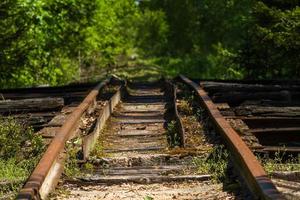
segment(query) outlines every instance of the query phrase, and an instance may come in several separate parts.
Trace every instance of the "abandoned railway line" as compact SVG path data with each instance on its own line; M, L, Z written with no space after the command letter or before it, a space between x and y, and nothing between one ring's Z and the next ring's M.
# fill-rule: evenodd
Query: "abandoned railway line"
M300 199L300 168L299 164L300 142L300 101L300 82L274 82L204 81L191 80L181 75L173 80L162 80L151 83L141 83L127 82L114 77L109 78L98 84L82 84L50 88L38 88L7 90L1 91L0 112L3 118L11 117L32 127L36 133L42 136L46 149L36 167L18 192L17 199L90 199L262 199ZM3 198L15 198L14 194L6 193Z

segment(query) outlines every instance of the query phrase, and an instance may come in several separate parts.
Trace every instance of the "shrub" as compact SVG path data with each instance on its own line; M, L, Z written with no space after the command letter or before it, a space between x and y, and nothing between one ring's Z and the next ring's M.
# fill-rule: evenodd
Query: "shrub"
M0 155L1 159L5 160L9 160L10 158L14 158L18 161L35 157L42 151L43 145L41 136L34 134L32 127L28 127L24 124L18 123L15 119L11 118L0 118Z

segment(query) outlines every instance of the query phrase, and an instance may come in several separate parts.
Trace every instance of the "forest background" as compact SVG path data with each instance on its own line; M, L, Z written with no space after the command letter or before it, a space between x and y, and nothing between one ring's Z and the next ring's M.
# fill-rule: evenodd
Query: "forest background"
M145 74L171 77L182 73L192 78L245 79L296 79L300 77L300 13L299 0L160 0L145 0L141 1L133 0L2 0L0 4L0 87L4 88L47 85L60 85L78 81L87 81L103 77L109 73L115 73L124 77L146 79Z

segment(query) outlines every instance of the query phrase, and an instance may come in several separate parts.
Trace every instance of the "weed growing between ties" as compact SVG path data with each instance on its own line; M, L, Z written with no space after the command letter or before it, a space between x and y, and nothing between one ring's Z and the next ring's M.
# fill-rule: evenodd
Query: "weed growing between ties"
M104 152L104 148L103 150L104 143L103 145L104 138L108 135L104 134L108 132L108 127L112 124L109 124L113 121L112 120L111 118L110 120L108 120L106 125L105 125L101 131L97 140L93 149L90 154L91 159L92 158L97 158L95 159L100 158L105 156L109 156L105 153Z
M92 172L94 170L94 166L92 163L88 162L84 163L83 165L79 165L78 162L82 157L82 153L81 146L82 140L78 138L76 138L67 142L66 148L68 153L68 157L65 165L65 169L64 172L67 177L73 177L80 176L83 172L84 171L88 171ZM107 156L103 151L103 141L105 136L104 134L107 129L106 125L102 130L93 149L90 153L89 159L91 160Z
M232 164L229 160L230 155L228 150L223 145L222 139L216 130L206 110L202 106L195 92L185 84L178 82L179 92L177 96L179 97L178 106L179 113L182 117L182 121L185 127L186 141L186 146L195 147L202 150L201 156L195 157L193 160L193 164L198 170L198 174L211 174L213 183L223 183L223 189L231 193L234 193L238 195L243 191L242 184L237 175L232 170ZM204 149L206 153L202 153Z
M227 178L226 172L228 167L229 153L224 146L217 142L219 136L215 135L214 129L211 125L211 123L205 111L195 100L195 96L193 92L184 84L178 83L180 93L178 95L179 99L178 104L178 108L180 115L183 115L182 120L184 124L187 137L186 140L187 146L189 143L193 146L198 146L206 151L205 156L198 157L194 158L193 163L198 169L198 173L203 174L211 174L214 182L225 182Z
M274 172L279 171L300 171L300 156L298 153L298 157L293 156L291 155L287 155L287 153L285 152L281 152L277 151L279 152L275 152L274 158L271 158L267 156L263 157L258 157L264 168L268 174L272 174Z
M213 181L217 182L221 182L225 180L227 167L228 167L229 154L228 152L223 145L220 146L216 146L213 148L211 150L208 157L200 158L198 157L193 160L194 166L195 164L198 169L198 173L203 174L211 174L213 178Z
M67 152L67 159L65 165L64 174L68 177L72 177L76 176L80 174L80 166L78 165L78 161L80 157L81 149L81 140L78 138L76 138L72 140L67 142L66 148Z
M153 200L154 198L150 196L148 196L148 195L144 197L144 200Z
M87 162L82 165L81 165L77 162L80 161L82 157L81 144L81 139L77 138L72 140L67 143L66 148L68 153L66 162L64 172L65 175L70 178L82 175L83 171L81 170L89 171L93 171L94 168L92 164Z
M0 196L4 196L9 194L9 198L13 198L15 194L20 188L28 177L40 158L44 148L41 135L34 134L34 132L32 128L18 122L12 118L0 118L0 184Z
M173 120L167 124L167 133L168 141L169 143L172 148L178 146L180 146L180 140L178 132L177 122L174 120Z

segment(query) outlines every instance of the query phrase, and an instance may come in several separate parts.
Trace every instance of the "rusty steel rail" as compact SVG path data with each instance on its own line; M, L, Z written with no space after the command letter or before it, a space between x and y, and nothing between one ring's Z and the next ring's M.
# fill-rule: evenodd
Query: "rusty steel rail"
M176 102L177 98L177 87L171 81L165 80L165 88L167 93L170 98L169 100L171 109L170 110L172 113L172 117L171 117L176 123L176 129L179 134L178 136L179 136L180 147L185 147L185 132L184 130L182 121L179 115L179 114Z
M100 83L94 88L77 108L72 112L53 139L49 146L29 178L28 179L24 186L18 194L17 199L27 200L32 199L41 199L40 191L41 187L46 187L48 186L43 186L45 179L49 176L53 177L54 175L50 172L56 162L59 158L60 153L64 150L65 144L68 139L72 136L73 131L76 127L80 119L84 114L85 112L89 112L89 109L94 106L95 102L96 102L96 98L102 88L110 82L111 78L109 78L104 81Z
M240 173L248 187L253 194L260 199L284 199L272 182L268 177L265 171L255 156L241 138L238 134L229 124L226 120L221 114L215 105L205 91L198 85L194 82L182 75L178 76L182 82L186 84L194 90L200 99L201 104L207 111L214 125L226 142L228 147L231 151L234 157L234 164L236 168L240 171Z
M174 108L176 123L178 127L177 126L177 130L179 134L180 139L180 143L181 147L185 147L185 132L181 118L179 114L176 102L177 98L177 89L176 85L172 84L172 87L171 85L173 92L173 100Z
M117 90L115 94L110 98L110 100L105 103L101 110L96 123L94 131L90 134L86 135L83 139L82 145L83 159L87 160L90 154L96 143L101 131L104 127L106 122L113 112L115 108L119 103L121 100L125 90L125 86L121 85Z

